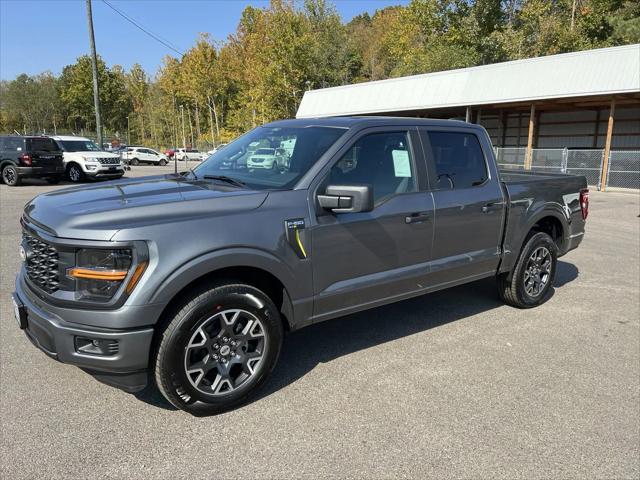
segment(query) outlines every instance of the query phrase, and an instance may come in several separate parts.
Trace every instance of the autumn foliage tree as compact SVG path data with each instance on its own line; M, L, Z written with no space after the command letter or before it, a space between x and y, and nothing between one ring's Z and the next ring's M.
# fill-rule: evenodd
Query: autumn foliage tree
M181 146L183 142L203 148L229 140L255 126L272 120L294 116L305 90L412 74L416 74L593 48L640 42L640 3L635 0L412 0L405 6L394 6L358 15L345 24L329 0L271 0L270 4L262 8L250 6L244 10L234 33L224 41L216 42L206 33L198 35L193 46L179 58L167 56L157 73L146 72L136 63L127 72L117 65L110 68L100 59L98 67L103 118L108 135L132 142L160 147ZM94 126L90 59L85 56L64 68L60 77L47 72L36 76L21 75L11 81L0 82L0 131L62 131L89 132Z

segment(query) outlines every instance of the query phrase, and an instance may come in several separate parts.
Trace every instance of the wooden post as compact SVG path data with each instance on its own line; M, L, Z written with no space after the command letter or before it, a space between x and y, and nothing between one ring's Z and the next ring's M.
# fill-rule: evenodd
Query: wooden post
M476 122L475 123L479 125L481 124L481 120L482 110L480 109L478 109L476 118Z
M606 136L605 148L603 154L602 163L602 167L600 183L600 191L606 191L606 185L608 174L609 162L609 158L611 146L613 130L614 126L614 118L616 101L615 97L612 97L610 107L607 131Z
M472 114L471 107L467 106L466 109L466 116L465 120L467 123L471 123L471 116Z
M535 104L531 104L530 114L528 132L528 140L526 153L525 160L525 170L530 170L532 163L532 153L533 143L535 124Z

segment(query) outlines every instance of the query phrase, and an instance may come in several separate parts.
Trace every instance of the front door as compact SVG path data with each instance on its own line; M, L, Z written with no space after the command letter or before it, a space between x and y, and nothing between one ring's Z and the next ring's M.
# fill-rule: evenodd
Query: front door
M433 202L430 194L426 190L426 172L417 131L408 129L404 130L383 131L379 129L363 134L344 149L318 189L318 193L323 193L327 185L372 185L375 208L369 212L335 214L316 207L316 224L311 229L313 252L312 260L315 298L314 317L316 321L332 317L399 298L423 288L427 277L433 230Z
M502 190L493 164L488 161L488 152L484 151L479 136L468 130L430 129L420 129L430 178L435 210L435 229L429 286L433 287L480 278L495 273L500 259L502 234L505 210Z

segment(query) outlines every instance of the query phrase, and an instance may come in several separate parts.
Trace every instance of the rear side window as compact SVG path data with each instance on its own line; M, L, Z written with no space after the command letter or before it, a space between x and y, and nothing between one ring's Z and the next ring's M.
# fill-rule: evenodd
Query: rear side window
M49 138L28 138L27 141L27 149L30 151L35 151L56 152L61 150L55 141Z
M1 139L0 140L0 149L7 151L22 151L24 146L24 139L20 138L12 137L6 137Z
M480 144L476 135L459 132L428 132L430 147L429 151L436 173L436 188L440 190L469 188L483 184L487 180L488 176L485 159Z

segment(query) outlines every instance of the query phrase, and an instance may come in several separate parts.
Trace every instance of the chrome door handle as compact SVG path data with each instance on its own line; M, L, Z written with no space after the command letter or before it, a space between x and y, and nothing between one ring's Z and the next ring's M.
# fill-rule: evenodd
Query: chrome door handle
M427 213L414 213L409 216L405 217L405 224L419 223L430 220L430 215Z
M502 208L503 204L502 202L497 202L499 203L489 203L485 205L481 208L483 213L487 213L494 210L498 210Z

